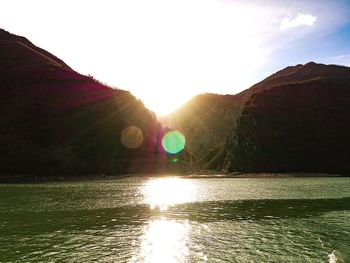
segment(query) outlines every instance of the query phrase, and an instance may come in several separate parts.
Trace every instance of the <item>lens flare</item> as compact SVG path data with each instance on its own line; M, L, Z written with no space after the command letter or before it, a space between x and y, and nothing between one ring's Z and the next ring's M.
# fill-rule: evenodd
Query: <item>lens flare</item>
M123 145L127 148L132 149L138 148L142 143L144 139L141 129L135 126L129 126L122 131L121 136L121 141Z
M174 130L176 131L170 131L166 133L165 134L162 139L162 145L164 149L167 153L174 154L178 153L184 149L186 141L184 135L178 131Z

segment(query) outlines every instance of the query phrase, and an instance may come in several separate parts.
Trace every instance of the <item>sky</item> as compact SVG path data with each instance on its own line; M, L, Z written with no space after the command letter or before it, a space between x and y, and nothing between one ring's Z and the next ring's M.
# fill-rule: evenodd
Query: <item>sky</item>
M309 1L297 0L288 1L266 0L257 1L241 0L54 0L2 0L0 8L0 27L12 33L24 36L38 46L50 52L65 61L70 67L83 74L90 74L102 82L114 87L130 91L144 102L146 106L160 116L171 112L194 96L201 93L236 94L284 67L311 61L328 64L337 64L350 66L350 1L326 0Z

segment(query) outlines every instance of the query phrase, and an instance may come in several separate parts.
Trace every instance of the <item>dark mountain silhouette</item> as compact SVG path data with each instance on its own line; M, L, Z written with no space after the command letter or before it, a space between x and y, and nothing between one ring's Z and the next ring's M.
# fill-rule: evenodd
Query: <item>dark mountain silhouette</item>
M310 63L288 67L272 75L248 89L235 95L202 94L197 96L173 113L161 120L168 127L180 130L186 137L187 149L176 155L167 155L160 146L163 134L170 129L163 129L153 113L129 92L108 87L89 76L82 75L74 71L60 59L33 44L25 38L0 30L0 116L2 124L0 128L0 165L2 174L29 173L41 174L60 173L80 174L173 171L186 171L193 166L193 154L199 168L219 170L257 172L319 172L348 173L350 169L348 158L350 154L350 92L350 71L348 67Z
M270 87L278 83L286 83L293 79L299 79L303 77L295 75L298 69L304 66L302 65L288 67L279 71L248 89L241 92L235 95L224 95L207 93L196 96L173 113L166 116L160 120L165 126L173 127L179 129L185 134L188 148L194 155L198 163L201 168L216 169L220 169L225 158L224 147L230 129L234 129L238 118L245 103L251 95L259 91Z
M36 66L46 66L50 65L58 67L65 69L70 70L70 67L65 64L64 62L48 52L34 45L30 41L23 37L12 34L4 30L0 30L0 48L1 52L0 71L2 75L7 74L11 74L12 71L19 70L23 70L35 67Z
M197 97L163 120L165 124L182 129L189 143L189 149L192 150L201 168L218 170L260 172L264 171L283 172L340 172L349 171L346 160L349 147L349 120L350 68L341 66L318 64L311 62L304 65L291 66L279 71L248 89L236 95L203 94Z
M171 156L167 156L159 146L159 142L164 132L157 120L154 113L145 108L142 102L138 100L129 92L108 87L100 83L91 77L84 76L74 71L61 60L43 49L37 47L25 38L0 30L0 117L1 121L0 134L0 169L2 174L10 173L35 173L39 174L60 173L114 173L159 171L183 168L181 162L187 155L186 150L178 156L176 164L167 161ZM141 132L136 131L122 132L128 127L136 126ZM132 136L137 136L137 145L133 140Z
M250 98L245 104L242 113L237 122L236 127L232 129L228 137L226 147L226 160L223 168L230 171L289 172L309 172L350 173L350 167L349 159L350 149L350 68L339 66L317 64L312 62L305 65L299 65L293 68L287 68L287 74L272 76L253 88L258 89ZM263 86L270 88L264 89L259 88Z

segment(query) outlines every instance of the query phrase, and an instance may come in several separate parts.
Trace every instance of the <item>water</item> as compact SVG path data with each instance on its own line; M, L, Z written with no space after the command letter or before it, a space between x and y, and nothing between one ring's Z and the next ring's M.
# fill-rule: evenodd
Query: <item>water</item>
M156 179L138 179L133 178L109 181L71 182L36 184L0 185L0 262L205 262L350 262L350 178L294 178L272 179L180 179L176 178Z

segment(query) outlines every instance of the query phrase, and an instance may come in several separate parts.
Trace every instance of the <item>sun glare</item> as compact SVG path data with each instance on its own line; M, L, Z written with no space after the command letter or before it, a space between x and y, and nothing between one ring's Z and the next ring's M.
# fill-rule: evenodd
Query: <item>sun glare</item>
M200 90L196 91L197 90L189 90L185 91L181 89L171 91L166 93L156 90L149 89L141 90L134 89L131 86L130 89L136 97L140 98L143 102L147 108L155 112L158 117L164 116L173 112L179 107L188 101L193 97L201 92Z
M16 33L25 35L35 43L56 55L80 73L92 75L101 81L118 88L130 91L144 102L146 106L160 116L170 113L199 93L209 92L225 94L237 92L251 85L256 72L261 66L267 54L265 48L261 46L262 40L266 39L268 34L262 34L270 17L260 10L259 5L244 5L236 1L188 0L166 1L155 0L115 1L88 1L79 0L73 1L63 0L53 3L43 0L37 0L34 5L30 1L12 0L5 3L3 10L12 10L8 12L1 12L2 26ZM83 5L85 12L77 12ZM43 19L52 22L47 24L42 23ZM61 20L61 13L65 13L65 19ZM69 39L72 41L59 41L63 39ZM55 15L49 10L56 10ZM23 23L19 26L19 18ZM13 17L13 13L19 14Z
M249 1L217 0L187 0L167 1L161 0L107 1L63 0L54 2L45 0L28 1L22 0L3 1L0 11L0 25L13 33L27 36L33 43L51 52L82 74L90 74L109 85L130 91L144 102L146 106L160 116L170 113L199 93L235 94L249 87L265 75L266 66L272 63L271 59L275 53L283 60L276 65L295 58L279 55L283 47L295 48L288 45L291 41L305 40L305 34L313 30L324 28L328 30L340 25L348 16L347 12L331 12L338 7L337 1L318 1L317 8L310 8L312 1L300 1L306 3L296 5L287 1L270 1L268 5L263 1ZM288 2L286 9L280 2ZM41 23L47 20L51 23ZM304 11L300 6L305 6ZM84 12L79 11L84 7Z

